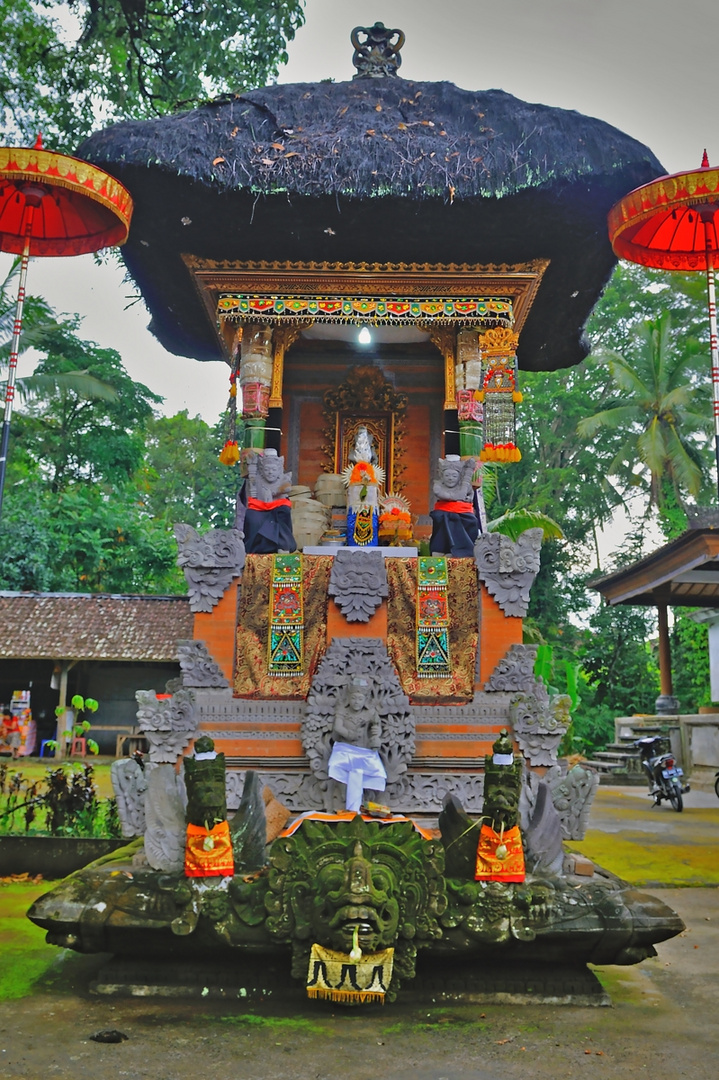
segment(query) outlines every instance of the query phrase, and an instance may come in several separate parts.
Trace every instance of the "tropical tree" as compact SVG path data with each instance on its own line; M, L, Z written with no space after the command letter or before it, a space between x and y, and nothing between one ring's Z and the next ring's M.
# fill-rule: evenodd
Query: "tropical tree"
M276 75L279 64L286 59L286 46L303 20L303 0L239 0L231 5L218 0L101 0L45 0L40 4L27 0L0 0L0 113L7 138L33 140L39 126L49 145L71 151L99 122L156 115L203 100L213 93L240 91L264 84Z
M586 440L592 439L604 428L622 434L621 443L608 467L608 473L622 478L626 487L637 483L637 466L643 466L649 476L649 505L661 505L663 499L662 482L665 477L670 481L680 502L686 494L697 497L705 473L700 443L709 427L709 416L696 409L697 385L691 371L696 365L696 351L692 349L679 350L675 348L671 330L671 315L667 312L652 320L644 320L635 328L630 355L626 355L607 349L599 350L596 358L606 362L619 394L602 409L577 423L577 432Z

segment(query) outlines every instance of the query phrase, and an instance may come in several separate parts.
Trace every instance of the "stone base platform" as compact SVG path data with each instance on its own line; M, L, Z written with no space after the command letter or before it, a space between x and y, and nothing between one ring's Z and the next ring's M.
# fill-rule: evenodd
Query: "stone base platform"
M304 988L290 976L288 956L264 956L233 964L218 962L140 960L114 957L99 971L90 991L101 996L129 997L189 998L239 1001L253 1003L268 1001L299 1007L308 1002ZM415 979L403 982L400 997L403 1004L436 1004L441 1003L538 1005L609 1006L612 1002L594 973L585 965L502 965L501 970L492 970L474 963L428 961L423 964L420 958ZM336 1003L312 1002L312 1007L337 1009Z

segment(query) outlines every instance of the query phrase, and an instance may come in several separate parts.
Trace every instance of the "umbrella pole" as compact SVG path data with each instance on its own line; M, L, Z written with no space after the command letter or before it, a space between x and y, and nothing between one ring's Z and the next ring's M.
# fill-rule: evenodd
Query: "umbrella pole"
M714 263L714 254L707 236L706 261L707 287L710 330L710 345L712 380L715 445L715 452L717 467L717 489L719 498L719 338L717 326L717 316Z
M10 427L12 416L19 351L19 346L26 290L26 282L30 251L30 235L32 226L33 208L27 207L26 233L20 269L19 284L12 338L5 398L4 416L0 446L0 517L2 512L9 442Z

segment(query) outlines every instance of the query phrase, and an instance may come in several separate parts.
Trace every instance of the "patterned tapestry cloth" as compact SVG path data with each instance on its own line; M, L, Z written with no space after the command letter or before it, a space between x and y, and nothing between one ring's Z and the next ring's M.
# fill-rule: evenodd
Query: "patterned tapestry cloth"
M488 825L484 823L481 827L477 853L475 880L483 880L503 882L521 882L525 880L525 865L521 835L518 825L506 830L501 836ZM505 854L502 850L502 844L506 850Z
M313 944L311 951L307 979L307 993L309 998L321 998L349 1005L372 1003L383 1003L392 977L394 949L390 948L373 954L364 954L359 961L353 961L348 955Z
M301 699L307 697L312 676L326 648L328 592L332 556L303 556L304 660L304 674L278 678L268 672L269 603L270 583L273 555L248 555L243 573L238 614L236 672L234 687L235 693L241 697Z
M451 662L449 646L449 627L447 561L444 557L420 557L417 561L416 660L416 669L418 678L447 677L451 676Z
M228 821L217 823L211 830L192 824L187 824L187 831L185 857L185 876L192 877L232 876L234 872L233 850Z
M304 628L302 554L273 555L270 586L268 652L268 670L271 675L283 677L301 676L304 671Z
M478 636L478 580L474 560L447 558L448 573L449 649L451 660L450 677L418 678L416 666L417 559L393 558L385 561L389 587L387 649L397 670L403 691L416 703L461 703L473 698Z

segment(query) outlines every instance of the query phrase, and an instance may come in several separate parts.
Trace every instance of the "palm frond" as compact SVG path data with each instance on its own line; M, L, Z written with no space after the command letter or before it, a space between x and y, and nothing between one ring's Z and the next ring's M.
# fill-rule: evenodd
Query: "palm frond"
M117 401L119 396L116 390L110 385L91 375L86 371L80 370L57 375L41 374L35 374L18 381L18 391L26 399L63 391L73 391L80 397L86 399L97 399L109 401Z
M672 476L679 487L685 489L691 496L697 496L700 490L703 477L703 471L696 457L680 437L673 425L666 430L666 443L669 463Z
M657 479L661 478L663 473L668 454L664 433L664 427L657 417L653 417L647 428L637 439L637 445L640 457Z
M638 407L633 405L618 405L603 410L589 417L582 419L577 426L577 433L583 438L591 438L603 427L613 429L638 420L640 415Z
M539 511L523 508L518 508L509 511L488 523L487 528L489 532L500 532L516 541L524 531L534 528L543 528L543 539L562 539L564 535L560 526L554 519Z

